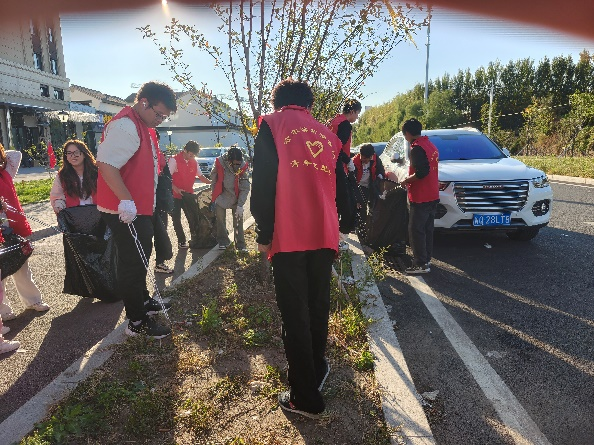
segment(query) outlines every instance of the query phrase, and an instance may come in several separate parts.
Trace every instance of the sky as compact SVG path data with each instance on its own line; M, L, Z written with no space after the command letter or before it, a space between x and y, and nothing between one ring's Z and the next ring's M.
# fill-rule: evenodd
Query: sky
M171 73L163 64L163 59L154 43L148 39L143 39L138 27L150 25L154 31L162 31L172 17L197 27L209 36L216 36L217 17L205 6L183 6L170 1L164 8L160 3L146 9L93 14L83 16L65 15L61 17L62 38L67 76L72 84L98 90L103 93L124 98L138 90L138 85L150 80L164 81L178 91L181 87L173 81ZM576 62L580 52L585 49L594 54L594 41L562 34L557 31L439 8L433 11L430 30L429 79L435 79L447 73L452 74L468 69L472 72L497 60L504 64L511 60L530 58L536 63L546 56L550 59L560 55L571 55ZM398 94L408 91L418 83L424 84L427 55L427 33L424 27L415 37L416 47L411 43L400 43L393 51L391 56L366 83L363 88L364 98L359 98L364 106L375 106L389 101ZM204 81L215 94L231 94L225 78L217 74L209 59L190 49L191 63L196 84Z

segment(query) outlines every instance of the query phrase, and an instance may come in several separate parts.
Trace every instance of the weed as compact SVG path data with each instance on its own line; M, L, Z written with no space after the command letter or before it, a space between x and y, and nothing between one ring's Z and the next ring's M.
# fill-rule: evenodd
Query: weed
M231 378L226 376L217 382L214 386L210 388L209 393L211 399L219 403L226 403L243 394L244 377L238 376Z
M127 417L125 427L126 432L132 435L140 437L147 437L156 433L161 428L171 428L173 425L173 420L170 415L173 409L174 401L171 390L162 388L152 389L145 388L142 392L139 392L129 405L130 413Z
M368 284L375 280L376 281L381 281L385 279L387 275L387 270L384 265L383 259L386 252L387 252L387 248L383 247L370 254L366 261L369 268L369 272L365 274L365 272L363 281Z
M250 306L247 310L247 314L249 319L252 326L264 326L269 325L272 321L272 317L271 312L269 307L263 306Z
M207 306L203 306L202 308L200 321L198 323L203 333L207 334L212 332L217 331L221 328L222 324L222 320L217 306L216 300L212 299ZM194 316L198 316L198 314L193 314Z
M352 304L345 307L342 311L334 313L330 315L330 324L333 335L339 338L345 343L359 342L364 341L366 334L366 329L372 320L364 316L361 311L360 305L352 305Z
M79 403L74 405L60 408L51 416L49 420L39 425L33 437L23 439L20 445L41 445L65 442L68 437L81 435L88 426L94 424L99 414L95 414L91 408Z
M256 347L263 346L271 339L271 335L266 331L254 329L249 329L244 332L242 336L244 340L244 344L249 347Z
M374 357L372 353L368 351L368 346L366 343L363 348L355 358L353 362L353 366L360 371L368 371L373 369L374 363Z
M225 289L224 293L224 297L227 298L233 297L233 296L237 295L238 288L236 283L232 283L229 287Z
M281 382L281 377L280 370L276 367L266 365L266 372L263 379L266 383L266 385L262 387L260 393L266 397L270 397L277 394L283 390L283 386Z
M187 399L181 406L181 412L178 414L177 419L196 434L201 434L207 432L215 423L214 421L218 413L217 409L210 404L198 399L198 400Z

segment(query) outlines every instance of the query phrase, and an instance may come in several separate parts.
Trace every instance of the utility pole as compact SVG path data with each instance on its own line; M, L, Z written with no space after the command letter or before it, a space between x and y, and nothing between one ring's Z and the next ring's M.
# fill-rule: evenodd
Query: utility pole
M488 136L490 137L491 132L492 112L493 105L494 89L494 83L492 83L490 91L490 101L488 121Z
M429 61L430 39L430 14L428 18L427 33L427 41L426 45L427 49L426 56L426 71L425 86L424 99L424 103L427 103L428 99L428 81Z

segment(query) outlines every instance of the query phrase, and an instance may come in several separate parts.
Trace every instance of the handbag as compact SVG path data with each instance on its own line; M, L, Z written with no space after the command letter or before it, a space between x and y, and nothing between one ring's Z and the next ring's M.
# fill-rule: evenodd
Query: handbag
M2 235L4 239L4 243L0 244L0 276L2 280L18 271L23 265L33 252L33 246L30 241L13 232L11 228L7 227L2 229Z

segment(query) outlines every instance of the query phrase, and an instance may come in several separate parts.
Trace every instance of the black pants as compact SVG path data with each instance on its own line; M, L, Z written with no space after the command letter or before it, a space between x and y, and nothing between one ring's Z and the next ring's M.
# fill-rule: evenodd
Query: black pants
M409 203L409 240L411 248L413 252L413 265L424 265L431 260L433 244L433 240L434 222L438 201L421 203Z
M134 321L141 320L146 317L146 310L143 303L149 298L149 292L146 285L147 270L143 262L129 227L133 225L146 259L150 259L152 251L153 225L152 216L140 215L129 225L120 222L117 214L102 213L103 218L111 230L114 242L117 246L116 293L124 302L127 318Z
M185 209L183 205L183 200L180 198L174 198L174 205L172 215L172 220L174 228L175 233L178 241L178 243L186 243L186 238L181 221L181 212L183 207L185 216L186 214L186 219L188 219Z
M318 388L325 370L324 361L328 331L328 324L330 301L330 283L332 262L336 251L328 249L299 252L283 252L275 254L272 259L273 272L277 302L282 318L282 338L289 367L288 378L291 389L291 400L301 409L312 412L322 412L325 406Z
M171 241L167 230L168 222L168 216L167 212L160 210L155 210L154 217L154 245L156 261L156 264L160 264L172 258L173 254Z

